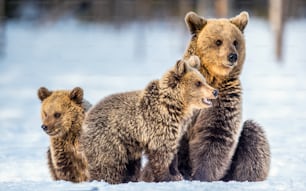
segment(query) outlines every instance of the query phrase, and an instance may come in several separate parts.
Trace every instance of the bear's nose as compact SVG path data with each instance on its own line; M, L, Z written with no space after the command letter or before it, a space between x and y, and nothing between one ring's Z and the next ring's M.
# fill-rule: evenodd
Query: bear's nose
M236 62L238 58L238 55L236 53L232 53L228 55L228 61L230 61L232 63Z
M218 96L218 90L214 89L216 90L213 90L212 94L216 97Z
M49 128L45 125L41 125L41 128L45 131Z

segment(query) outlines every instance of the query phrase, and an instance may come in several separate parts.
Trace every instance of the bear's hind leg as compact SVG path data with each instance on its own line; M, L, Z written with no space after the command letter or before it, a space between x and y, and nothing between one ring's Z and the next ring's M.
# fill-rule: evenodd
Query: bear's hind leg
M189 152L189 146L188 139L186 135L184 135L180 142L180 146L177 155L177 166L180 173L181 173L185 180L191 180L191 175L192 171L190 163Z
M86 156L87 158L89 168L90 180L104 181L113 184L126 183L127 171L128 156L124 149L124 146L117 144L112 144L104 140L103 144L97 149L95 149L99 152L88 152Z
M268 175L270 167L270 150L268 141L264 132L261 126L253 121L249 120L244 122L243 127L236 151L233 157L231 167L227 173L227 175L222 179L225 181L235 180L236 181L262 181L266 179Z
M131 182L135 182L139 181L140 177L141 165L141 158L133 160L129 160L128 162L126 171L127 176L126 178L126 182L133 181Z
M175 153L174 158L171 163L169 167L169 171L171 175L175 176L177 175L181 175L178 169L178 155L176 154Z
M90 170L90 176L91 180L104 181L108 183L113 184L126 183L126 166L122 164L116 163L118 164L104 164L98 165L91 169ZM116 160L118 159L113 159Z
M170 174L170 165L174 156L171 154L176 152L172 151L162 150L164 151L150 151L148 154L148 159L149 159L148 163L144 168L142 173L142 177L141 179L146 182L151 182L172 181L176 181L183 180L183 178L180 173L175 175Z

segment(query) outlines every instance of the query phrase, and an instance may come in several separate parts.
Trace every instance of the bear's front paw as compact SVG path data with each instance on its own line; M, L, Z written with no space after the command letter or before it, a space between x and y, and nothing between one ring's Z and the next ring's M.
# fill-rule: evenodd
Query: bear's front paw
M176 174L178 175L172 175L172 181L180 181L184 179L182 175L180 174Z
M160 176L156 176L155 182L164 182L175 181L179 181L183 180L183 176L181 174L171 175L170 173L166 173Z
M177 175L172 175L168 172L163 173L165 174L159 175L154 175L151 168L147 167L145 167L142 172L141 175L141 181L148 182L164 182L175 181L179 181L183 180L183 176L179 173L175 174Z

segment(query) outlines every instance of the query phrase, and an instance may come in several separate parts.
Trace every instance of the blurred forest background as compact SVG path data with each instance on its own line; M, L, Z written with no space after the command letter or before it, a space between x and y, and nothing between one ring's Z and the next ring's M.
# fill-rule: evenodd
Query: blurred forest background
M293 18L306 18L306 0L166 0L76 0L0 0L0 16L1 20L0 37L0 45L2 52L5 45L5 23L9 21L22 21L29 22L34 25L38 25L55 22L63 18L71 17L82 22L113 25L119 29L126 24L137 22L161 21L181 20L188 11L193 10L202 15L219 18L233 16L242 10L248 11L253 16L269 20L275 34L275 52L277 59L281 60L282 56L283 37L283 33L286 21Z

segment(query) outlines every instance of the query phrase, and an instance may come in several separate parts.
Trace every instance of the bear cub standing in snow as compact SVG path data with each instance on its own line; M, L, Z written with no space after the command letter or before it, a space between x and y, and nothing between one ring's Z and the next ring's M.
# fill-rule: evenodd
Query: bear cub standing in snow
M88 175L87 162L84 156L79 150L79 141L81 130L81 126L85 116L85 111L89 110L90 104L85 100L83 100L83 91L81 88L77 87L70 91L63 90L55 91L50 91L44 87L41 87L38 91L38 98L42 101L41 114L43 124L41 127L50 137L50 147L47 152L48 162L49 168L51 175L54 180L63 180L75 182L80 182L88 180Z
M181 137L185 131L182 125L183 121L192 116L193 110L207 108L211 106L211 101L207 99L215 99L218 93L218 91L208 85L203 76L197 69L200 64L199 57L193 56L187 61L181 60L159 80L155 80L149 83L145 89L141 91L136 91L114 94L103 99L88 111L84 121L81 142L88 162L88 166L91 180L102 180L113 184L139 180L140 176L141 158L143 150L148 156L148 164L155 182L163 181L182 180L182 175L171 175L169 171L169 166L177 151L177 148Z

